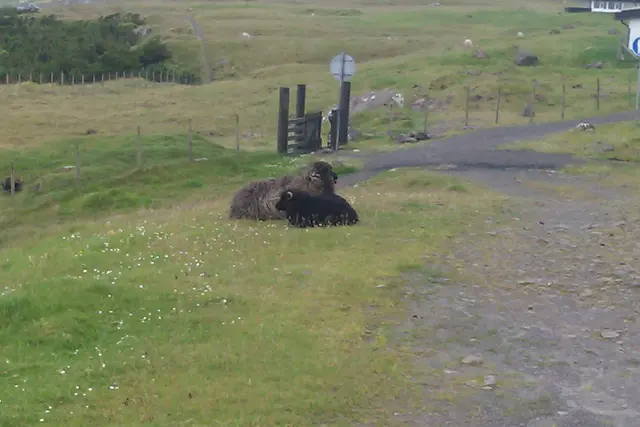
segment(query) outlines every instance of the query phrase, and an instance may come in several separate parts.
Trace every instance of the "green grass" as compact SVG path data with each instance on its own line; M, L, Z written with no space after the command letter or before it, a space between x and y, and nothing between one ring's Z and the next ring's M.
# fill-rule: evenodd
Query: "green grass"
M370 410L408 391L402 374L410 368L399 347L388 346L389 328L404 308L398 304L402 283L387 280L427 253L434 252L450 238L497 211L503 198L466 182L421 171L388 172L345 192L363 218L358 226L331 229L289 230L284 223L233 222L226 219L226 207L234 179L232 154L221 151L203 181L221 183L214 196L185 205L186 194L173 206L135 212L98 201L92 195L121 189L107 178L86 184L86 190L57 190L74 202L74 218L40 217L47 232L31 235L25 232L0 249L2 284L0 291L0 339L4 343L0 367L0 424L28 426L45 422L51 425L214 425L237 426L280 425L351 425L352 421L384 417ZM167 163L166 168L194 170L174 175L175 182L162 186L163 174L152 166L129 190L135 200L184 186L195 192L208 190L185 184L208 169L198 164ZM268 169L263 157L242 156L242 180L263 174ZM33 162L33 173L55 168L43 156ZM112 214L96 216L96 202ZM282 159L272 171L290 169Z
M513 150L531 150L548 153L563 153L597 161L591 163L569 166L564 169L573 174L589 175L596 178L602 184L613 186L640 187L640 174L637 167L640 162L640 140L638 136L638 129L634 121L614 124L597 126L595 132L587 132L574 129L570 131L549 136L541 140L524 141L516 143L504 144L499 148Z
M428 115L429 132L449 134L463 131L466 86L472 96L483 96L469 105L469 124L474 127L494 126L497 91L502 90L500 124L528 123L520 113L531 98L532 80L538 80L535 122L561 120L562 84L566 87L565 118L570 119L629 109L628 86L630 77L635 82L633 62L618 62L615 57L619 36L606 34L609 28L625 29L602 14L557 14L564 7L556 2L517 2L502 6L491 2L461 1L437 7L417 5L410 1L389 3L353 0L312 6L259 1L230 3L166 2L147 0L125 8L148 17L154 32L166 38L168 44L176 48L176 62L199 61L200 45L184 15L192 14L205 35L205 53L217 80L213 84L187 88L170 84L152 84L131 80L105 83L105 87L58 88L11 85L0 90L0 97L6 98L0 119L2 146L34 146L79 134L92 127L102 135L129 135L139 124L145 132L173 134L186 132L187 119L192 117L194 129L205 135L214 131L217 144L232 148L236 145L235 113L240 115L240 135L251 133L255 136L240 139L243 150L275 150L277 95L279 86L308 83L307 111L324 110L337 101L338 84L328 72L329 60L343 49L357 60L357 72L352 81L352 95L359 95L376 89L393 88L404 94L407 107L396 110L392 131L399 132L423 129L423 113L410 110L410 103L426 95L442 104ZM382 108L352 116L355 129L372 136L356 144L359 150L392 148L387 136L389 110ZM120 5L100 4L59 9L68 18L85 18L123 9ZM515 43L541 57L538 67L517 67L513 62ZM486 60L475 59L462 43L467 37L490 55ZM601 86L600 110L596 110L595 94L598 78ZM596 60L604 62L604 69L585 69L585 65ZM560 29L565 23L576 26L557 35L549 34L551 29ZM249 40L240 36L245 30L253 36ZM521 40L516 37L518 30L526 34Z

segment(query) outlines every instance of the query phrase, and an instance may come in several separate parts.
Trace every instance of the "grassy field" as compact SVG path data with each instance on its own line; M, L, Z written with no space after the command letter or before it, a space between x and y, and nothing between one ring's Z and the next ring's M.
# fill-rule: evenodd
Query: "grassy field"
M640 188L640 173L638 166L640 159L640 139L638 139L638 128L634 121L609 125L597 126L595 132L586 132L575 129L567 132L549 136L542 140L526 141L504 145L499 148L513 150L531 150L548 153L565 153L597 161L581 165L573 165L565 168L567 172L589 175L598 179L601 184L612 186L624 186L634 188Z
M52 10L69 18L93 17L115 11L136 11L148 17L154 32L164 35L176 52L176 62L199 61L200 44L185 16L192 15L204 36L206 57L217 83L195 87L167 84L150 84L136 79L107 82L105 86L65 87L31 84L1 86L0 142L1 146L38 146L42 143L84 134L89 128L97 130L99 135L131 135L139 124L145 133L186 133L187 119L192 117L195 130L224 146L235 147L235 113L240 116L241 147L246 150L274 149L278 86L308 83L308 111L327 108L337 100L338 85L328 71L329 60L343 49L357 59L357 73L351 85L355 95L374 89L393 88L405 94L406 108L396 109L392 129L397 132L423 129L424 114L408 108L413 101L427 95L436 102L428 117L428 128L435 133L463 131L466 86L470 88L469 125L475 127L494 126L497 89L502 91L500 123L527 123L521 112L531 98L534 78L537 82L536 121L560 120L563 82L566 88L566 119L597 114L594 96L598 77L601 85L600 113L628 108L628 80L635 77L630 65L620 64L614 58L619 36L607 34L610 28L624 29L608 17L595 14L558 14L563 5L555 2L449 2L447 6L435 7L402 2L396 5L355 0L317 4L257 1L217 2L165 2L150 0L136 3L100 3L64 7ZM363 150L387 140L389 113L385 108L353 116L353 127L371 136L353 146ZM538 67L519 67L512 64L515 43L541 57ZM468 37L489 55L489 59L475 59L462 42ZM604 62L604 69L585 69L585 65L596 60ZM242 38L242 31L253 35L250 39ZM551 29L560 29L561 34L548 34ZM518 30L526 34L521 40L516 37ZM570 23L575 29L561 29Z
M403 314L401 271L422 267L422 256L445 250L450 237L482 226L487 215L500 215L505 198L471 183L418 170L390 171L343 192L363 217L356 227L321 230L291 230L283 223L231 222L225 217L232 192L247 181L290 172L311 159L275 156L277 90L280 85L308 84L308 110L324 109L336 101L338 86L328 72L328 61L343 48L359 62L352 93L392 87L404 93L408 105L426 94L442 104L428 115L429 129L438 132L463 132L464 86L472 87L469 125L493 126L497 89L503 90L501 124L527 122L519 113L531 97L532 79L539 81L536 121L559 119L562 83L566 83L566 118L595 114L595 80L602 82L601 112L626 109L630 68L615 61L616 37L606 33L616 23L598 16L558 15L559 3L451 1L448 6L430 7L411 2L360 1L311 3L283 3L266 1L182 2L151 0L132 3L105 2L54 9L68 19L132 10L149 17L153 31L164 35L179 52L174 61L199 63L200 45L184 16L192 15L205 36L205 55L217 81L210 85L186 86L125 79L94 86L0 85L0 169L8 171L12 162L27 184L24 193L0 198L0 426L25 426L39 424L74 426L101 425L352 426L354 421L376 421L389 426L385 403L411 391L404 378L411 369L400 344L389 345L391 325ZM364 150L387 150L388 112L383 109L353 116L353 127L372 136L349 146ZM514 43L534 51L542 60L537 68L518 68L511 63ZM397 109L392 130L422 129L423 113ZM462 43L468 37L489 54L486 60L474 59ZM198 162L187 162L187 120L193 119L193 153ZM136 126L141 126L142 165L136 166ZM355 161L343 161L335 170L343 175L361 166ZM240 153L236 153L235 113L240 117ZM75 182L76 148L80 148L81 182ZM585 63L601 59L605 69L585 69ZM557 35L548 34L566 23L576 26Z
M101 425L346 425L355 420L383 419L391 414L370 412L370 408L407 391L403 376L408 368L400 347L388 345L389 327L404 308L397 302L403 288L397 280L387 280L405 269L420 265L420 256L442 249L450 237L480 223L500 210L502 197L467 183L417 170L386 173L345 192L364 220L356 227L327 230L288 230L284 223L260 224L228 221L225 214L232 185L208 186L209 197L177 205L107 216L96 212L97 193L128 194L126 204L152 191L171 199L175 191L171 184L140 179L133 188L114 182L95 183L92 192L59 201L60 210L67 202L74 207L63 223L54 215L38 217L45 229L5 242L1 251L0 330L3 347L0 375L0 425L29 425L41 423L70 426ZM266 165L263 158L246 156L242 178L290 170L291 165ZM228 180L233 164L221 162L211 169L220 182L236 183L240 178ZM194 166L193 176L205 171ZM199 188L183 190L204 193Z

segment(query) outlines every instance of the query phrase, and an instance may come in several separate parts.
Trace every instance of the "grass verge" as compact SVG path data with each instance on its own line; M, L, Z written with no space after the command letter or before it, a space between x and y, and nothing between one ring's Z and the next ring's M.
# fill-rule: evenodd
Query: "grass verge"
M388 325L404 309L398 304L400 288L385 279L414 264L423 254L435 252L450 238L497 211L504 198L459 180L418 170L388 172L343 192L360 212L363 223L351 228L288 230L284 223L230 222L225 217L230 188L215 198L193 204L94 219L76 219L59 226L50 221L50 236L24 236L0 252L0 338L4 344L0 369L0 424L28 426L43 423L68 426L105 425L213 425L236 426L281 425L346 425L387 416L368 409L394 399L405 387L403 373L409 368L399 349L388 346Z
M587 132L574 129L567 132L552 135L540 140L527 141L502 145L500 149L519 150L532 150L547 153L566 153L596 161L580 165L572 165L565 168L566 172L593 176L602 184L609 186L619 186L636 188L640 187L640 173L637 166L640 161L640 140L635 122L626 122L621 123L597 126L595 132Z

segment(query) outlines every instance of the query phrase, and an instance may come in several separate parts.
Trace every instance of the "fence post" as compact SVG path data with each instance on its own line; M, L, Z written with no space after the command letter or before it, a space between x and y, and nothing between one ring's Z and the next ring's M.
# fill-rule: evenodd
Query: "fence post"
M61 72L61 83L60 81L61 86L64 85L64 72Z
M306 84L297 84L296 103L296 118L301 118L305 116L306 91Z
M105 81L104 77L105 77L104 73L102 73L101 78L101 86L104 87L104 79Z
M427 133L427 129L428 109L428 104L426 96L425 99L425 103L423 104L424 116L423 129L425 136Z
M288 150L288 127L289 113L290 95L288 87L280 87L279 96L279 104L277 136L277 152L280 154L286 154Z
M5 84L8 85L9 85L10 81L9 72L7 72L7 74L5 76Z
M193 161L193 156L192 135L192 120L190 117L188 120L188 153L189 161Z
M16 83L21 84L21 73L18 73L18 82Z
M465 119L464 124L465 128L468 127L469 111L469 106L470 90L468 86L466 86L465 89Z
M498 88L497 99L496 109L495 116L495 124L498 124L499 122L499 115L501 99L501 88Z
M349 117L350 113L349 109L350 105L351 81L343 81L340 90L339 114L338 127L338 141L335 148L338 149L340 145L348 144L348 139Z
M10 170L10 187L12 197L15 193L15 165L14 161L11 161Z
M566 87L564 82L562 85L562 94L561 113L561 119L564 120L565 116L565 105Z
M600 108L600 79L598 76L597 80L596 95L596 108L598 112Z
M42 85L43 83L43 77L41 71L39 74L39 84Z
M83 85L84 87L85 82L85 78L83 73L81 76L81 85Z
M240 151L240 138L239 119L239 114L237 113L235 114L236 124L236 130L235 134L236 138L236 150L238 154Z
M533 118L535 114L535 106L534 108L535 102L535 97L536 93L535 88L535 83L536 82L532 83L531 102L530 106L531 105L529 117L529 121L530 125L533 121Z
M29 82L33 82L33 72L30 72L29 75Z
M75 85L75 74L72 74L71 79L71 84L72 86Z
M51 87L53 87L54 83L54 73L52 72L51 71L50 80Z
M142 163L142 153L141 134L141 130L140 126L137 126L137 130L136 151L136 169L140 170Z
M389 106L389 114L388 129L387 133L389 137L389 138L393 139L393 125L392 127L393 121L393 103L390 103Z
M79 141L76 145L76 185L78 185L79 187L80 182L81 172L80 167L81 169L80 150L80 144Z

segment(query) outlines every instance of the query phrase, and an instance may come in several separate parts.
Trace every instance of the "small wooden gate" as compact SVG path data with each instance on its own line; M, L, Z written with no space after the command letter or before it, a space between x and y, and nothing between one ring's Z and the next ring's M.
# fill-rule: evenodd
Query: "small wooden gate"
M277 151L281 154L286 154L292 152L309 152L319 150L322 146L322 134L321 130L322 122L322 112L320 111L305 114L306 85L300 83L297 88L296 111L296 118L289 118L289 106L290 100L289 87L280 87L280 98L278 120L278 128Z
M321 131L322 121L322 111L307 114L303 117L288 120L287 151L315 151L321 148L322 144L322 135Z

